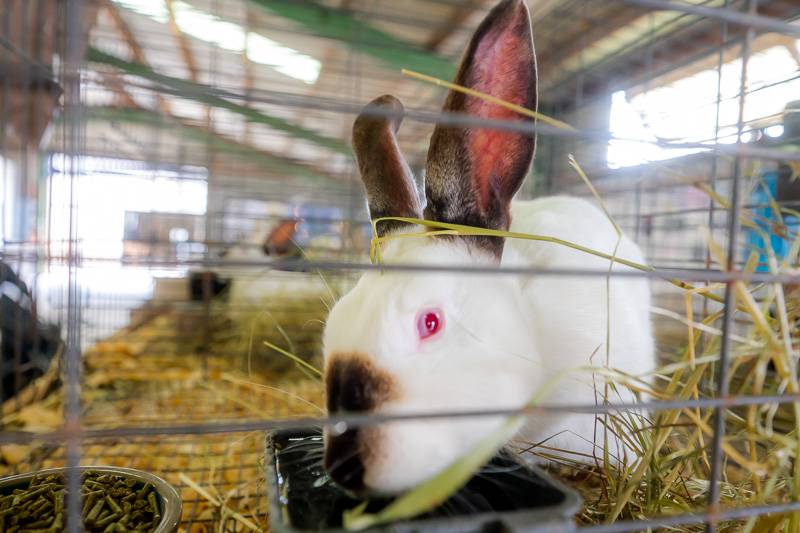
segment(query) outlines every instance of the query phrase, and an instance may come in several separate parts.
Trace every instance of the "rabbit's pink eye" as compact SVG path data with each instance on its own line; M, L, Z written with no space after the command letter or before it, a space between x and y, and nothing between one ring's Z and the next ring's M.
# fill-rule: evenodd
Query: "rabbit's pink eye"
M420 339L425 339L432 336L441 330L444 322L442 312L436 308L431 310L425 310L418 315L417 322L417 328Z

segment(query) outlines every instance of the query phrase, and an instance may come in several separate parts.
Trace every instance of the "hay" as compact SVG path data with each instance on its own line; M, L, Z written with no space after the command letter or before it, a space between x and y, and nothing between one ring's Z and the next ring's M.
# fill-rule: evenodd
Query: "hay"
M631 424L631 419L620 414L612 415L603 421L618 432L623 428L640 436L627 442L640 444L636 449L640 458L618 467L605 461L591 468L564 460L553 468L583 494L587 505L578 520L588 524L650 518L654 516L705 511L707 502L710 474L709 446L712 436L713 409L687 409L656 412L650 424ZM721 508L730 508L781 503L800 499L800 407L797 403L725 409L726 433L723 440L724 468L721 483ZM793 288L788 295L780 284L749 286L739 280L734 285L736 327L731 336L730 391L731 396L777 395L798 392L797 355L798 324L800 320L800 292ZM647 396L658 400L716 398L716 365L720 348L722 310L715 311L698 322L693 315L694 298L722 291L723 285L714 284L686 291L686 318L678 317L686 328L688 342L675 358L667 359L657 373L659 380ZM719 523L719 531L798 531L800 515L794 513L782 516L763 516ZM772 274L796 273L797 265L793 260L778 264L770 250ZM722 247L708 235L707 240L710 254L722 269L726 261ZM704 525L672 527L671 531L702 531ZM800 240L795 234L790 257L797 257ZM752 254L744 270L751 273L757 264ZM742 213L743 223L753 219L747 210Z
M83 422L89 429L100 429L198 423L204 424L318 416L323 412L322 387L301 374L294 363L260 343L265 339L295 348L305 361L319 358L321 323L328 309L320 297L330 298L328 290L303 292L294 298L285 292L266 297L262 307L272 313L268 321L255 305L244 306L234 302L214 301L206 311L202 304L162 306L160 312L95 344L84 353ZM172 435L85 440L82 444L82 463L138 468L158 474L178 488L184 501L182 530L194 532L267 530L263 432L221 435ZM61 387L53 389L54 376L49 373L33 385L21 404L8 403L3 420L6 428L45 433L59 429L64 419ZM0 446L0 476L66 465L66 450L61 446L35 442L33 444ZM211 336L203 327L209 320L216 325Z

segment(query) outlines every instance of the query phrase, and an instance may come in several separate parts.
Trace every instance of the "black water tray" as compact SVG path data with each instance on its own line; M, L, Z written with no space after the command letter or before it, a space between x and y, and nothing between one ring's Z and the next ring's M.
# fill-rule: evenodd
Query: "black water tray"
M581 509L582 500L576 493L534 465L522 464L506 452L501 452L459 492L433 511L414 519L369 529L370 533L531 533L570 532L576 529L574 517ZM344 533L341 521L342 512L361 504L330 482L321 465L322 436L316 431L277 431L267 436L267 479L271 530L277 533L296 533L318 531ZM371 501L368 511L376 512L391 500Z

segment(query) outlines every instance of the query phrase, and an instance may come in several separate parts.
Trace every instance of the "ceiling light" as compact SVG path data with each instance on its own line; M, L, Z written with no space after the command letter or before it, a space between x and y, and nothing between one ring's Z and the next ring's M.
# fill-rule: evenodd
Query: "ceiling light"
M781 137L784 133L784 126L781 124L776 124L765 128L764 133L768 136L774 138Z
M168 22L169 18L169 14L166 5L163 0L112 0L115 4L145 16L162 23Z
M250 60L257 63L267 65L284 74L303 81L308 84L314 84L319 76L321 63L315 59L251 31L247 37L247 55Z
M283 45L256 32L247 32L240 24L224 21L212 14L201 10L185 2L178 0L173 2L173 10L176 24L182 32L205 42L212 43L223 49L236 53L246 53L249 61L268 66L281 73L309 84L315 83L319 76L321 64L318 60L289 47ZM169 22L169 13L164 0L112 0L118 5L162 23Z

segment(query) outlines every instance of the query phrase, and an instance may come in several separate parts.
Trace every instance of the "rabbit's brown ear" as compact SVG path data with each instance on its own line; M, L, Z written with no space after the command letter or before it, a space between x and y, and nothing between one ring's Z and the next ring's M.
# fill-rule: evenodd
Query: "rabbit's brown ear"
M401 123L404 110L402 104L392 95L384 95L374 100L364 108L357 118L353 126L353 146L362 180L365 186L370 215L372 219L389 216L422 218L419 198L411 171L399 148L395 135ZM403 222L385 221L378 224L378 234L384 234L404 226Z
M493 229L507 229L510 222L510 202L528 172L535 150L534 135L479 127L457 128L442 124L437 126L432 136L427 159L426 186L427 205L425 213L427 219L486 227ZM536 64L529 13L523 0L505 0L492 10L478 28L470 43L457 74L456 83L532 110L537 108L537 81ZM452 113L463 113L490 120L532 121L522 115L481 99L450 90L443 110ZM502 241L494 238L495 243L490 245L494 252L502 251Z

